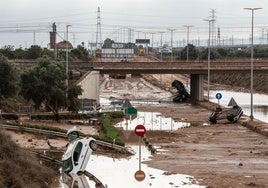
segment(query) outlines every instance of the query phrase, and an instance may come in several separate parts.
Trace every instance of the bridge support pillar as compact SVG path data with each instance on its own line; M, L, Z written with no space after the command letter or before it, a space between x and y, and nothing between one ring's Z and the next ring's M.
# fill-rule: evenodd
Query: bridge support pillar
M204 85L204 76L199 74L191 74L190 77L191 82L190 86L191 92L191 99L195 100L196 101L203 101L204 99L204 89L203 91Z

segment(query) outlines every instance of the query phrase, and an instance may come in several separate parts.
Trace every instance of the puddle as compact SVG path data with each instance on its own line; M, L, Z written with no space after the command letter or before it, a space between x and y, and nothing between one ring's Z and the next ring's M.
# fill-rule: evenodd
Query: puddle
M138 111L137 116L135 119L125 120L116 124L115 126L123 129L124 130L134 130L137 125L140 124L144 125L147 131L148 130L160 130L169 131L176 130L182 128L191 126L190 125L190 123L184 122L177 122L173 120L175 119L165 117L160 114L162 113L154 112L139 112Z
M157 169L151 168L144 164L142 162L150 160L151 155L149 151L143 146L141 146L141 165L139 163L139 145L131 146L131 147L136 153L136 155L126 158L113 158L101 155L91 155L90 159L86 168L86 170L92 174L107 188L117 188L121 187L136 188L172 188L181 187L198 188L205 187L195 184L193 184L191 180L193 177L185 175L179 174L165 175L164 171ZM74 175L73 179L65 175L61 177L61 187L77 187L81 188L96 187L96 183L84 175ZM140 181L136 180L135 173L140 170L146 174L144 180Z
M147 165L141 163L141 169L145 174L145 179L142 181L137 181L135 178L135 174L139 169L138 145L130 147L136 151L136 155L132 156L128 158L112 158L100 155L92 155L88 164L86 170L93 174L108 188L116 188L120 187L137 188L146 187L155 188L166 187L164 188L185 187L192 187L190 188L199 187L203 187L198 185L191 183L191 177L186 175L178 175L180 174L172 175L164 175L164 171L148 167ZM145 161L150 160L151 153L143 146L141 148L141 161ZM88 184L93 187L96 185L92 181Z

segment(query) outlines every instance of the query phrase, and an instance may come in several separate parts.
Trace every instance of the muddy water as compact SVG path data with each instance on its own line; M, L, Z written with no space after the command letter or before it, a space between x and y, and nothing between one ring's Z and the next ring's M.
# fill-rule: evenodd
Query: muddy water
M108 188L117 188L121 187L136 188L165 188L184 187L188 187L192 188L201 186L191 183L191 177L186 175L172 174L174 175L165 175L165 172L160 170L151 168L146 165L141 163L141 166L139 166L139 147L136 145L130 147L136 151L136 155L132 156L128 158L122 158L120 159L116 158L112 158L104 156L92 155L88 164L87 170L93 174ZM141 162L143 161L150 160L151 153L143 146L141 146ZM145 179L142 181L137 181L135 178L135 174L138 170L142 170L145 174ZM90 187L94 187L94 182L89 182Z
M151 154L145 146L141 143L141 159L139 159L139 145L131 145L129 146L136 154L127 158L114 158L106 156L93 154L90 158L86 170L91 173L100 180L105 187L110 188L119 188L123 187L134 188L167 188L186 187L193 188L202 186L193 183L194 177L181 174L170 174L158 169L151 168L141 162L150 160ZM138 112L136 119L125 120L117 124L116 126L125 130L134 130L137 125L142 124L146 126L146 130L158 130L169 131L176 130L180 128L190 126L190 124L185 122L176 122L171 118L162 116L160 113L154 112ZM83 175L74 176L72 180L66 181L66 176L61 178L62 180L60 187L67 187L66 184L70 187L95 187L96 182L93 181ZM139 182L135 177L135 173L140 170L143 171L145 175L145 179ZM165 151L158 150L158 154L164 153ZM72 186L75 181L77 186Z
M136 118L132 120L133 119L125 120L115 125L116 127L123 128L123 130L134 130L137 125L141 124L145 126L146 130L156 130L171 131L190 126L190 123L184 122L177 122L173 120L173 119L169 117L165 117L160 114L162 113L154 112L138 112Z
M90 159L87 166L86 170L91 173L100 180L103 186L109 188L119 188L123 187L132 188L173 188L180 187L195 188L199 188L204 187L197 184L192 184L193 177L187 175L177 174L167 174L163 171L149 167L141 162L150 160L151 155L149 151L145 147L141 145L141 160L139 160L139 145L133 145L129 147L137 153L129 158L114 158L95 154L91 155ZM97 187L95 181L91 180L84 175L73 175L73 177L68 176L64 175L61 179L60 187L64 188L69 187L78 187L80 188ZM136 171L144 171L145 177L142 181L138 181L135 176ZM158 150L159 153L166 152L164 151Z

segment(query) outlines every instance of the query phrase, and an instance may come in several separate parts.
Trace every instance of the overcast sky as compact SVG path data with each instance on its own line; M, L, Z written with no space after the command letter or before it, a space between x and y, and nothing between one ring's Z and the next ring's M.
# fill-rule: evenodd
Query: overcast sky
M250 36L251 20L251 12L242 9L246 7L260 7L264 9L255 11L254 18L255 32L257 36L263 35L267 36L268 24L268 11L266 10L267 0L74 0L1 0L0 13L0 47L7 45L12 45L24 47L28 47L34 43L38 45L45 46L49 43L49 32L54 21L57 26L58 36L57 41L65 39L66 25L70 24L69 31L69 39L76 45L81 43L82 41L86 43L96 41L97 8L100 7L102 41L108 37L119 42L135 41L139 34L139 38L151 38L153 33L155 43L160 40L160 32L163 32L163 42L169 42L171 37L171 33L169 29L176 29L173 34L173 41L181 41L186 39L186 29L183 25L190 25L195 26L190 29L191 40L208 38L208 23L204 19L211 18L213 10L215 18L215 34L220 27L220 38L243 37L247 38Z

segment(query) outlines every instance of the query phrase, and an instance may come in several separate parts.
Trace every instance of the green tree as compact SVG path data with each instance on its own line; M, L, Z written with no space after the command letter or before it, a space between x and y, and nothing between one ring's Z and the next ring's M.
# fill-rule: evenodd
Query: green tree
M56 120L59 120L59 109L66 107L67 102L66 93L66 86L65 81L66 77L65 68L63 64L58 62L52 62L47 58L42 58L39 62L38 66L31 69L26 70L21 76L21 93L24 98L29 101L33 101L36 109L40 108L40 106L44 104L46 108L53 112Z
M72 85L68 90L68 110L74 112L78 112L80 106L80 102L78 98L79 97L77 96L82 94L82 90L81 86L76 85Z
M106 39L105 40L103 44L102 48L112 48L112 43L113 45L114 41L108 38Z
M220 47L216 49L218 50L217 51L221 59L222 58L226 58L228 55L228 50L221 47Z
M204 60L207 59L208 59L208 48L204 48L206 49L202 49L200 54L200 58ZM212 60L217 58L218 56L219 58L219 54L213 49L210 49L210 59Z
M8 62L7 58L0 54L0 111L2 108L2 101L6 98L8 98L13 96L16 94L17 86L17 81L18 79L16 69L10 64Z
M52 58L54 58L54 51L50 50L46 48L44 48L41 53L42 58L43 57L46 56Z
M84 46L80 45L78 45L77 48L71 50L70 54L75 60L75 58L81 60L85 60L85 61L89 60L89 55L87 50Z
M17 90L16 84L18 79L16 70L15 69L8 61L3 55L0 55L0 96L1 98L4 97L6 98L14 95L15 93L16 95L16 88Z
M195 60L198 56L198 52L195 46L191 44L189 44L188 47L189 52L188 56L190 60ZM181 54L181 59L185 59L186 61L187 57L187 46L183 48L183 51L182 49L180 56Z
M0 49L0 54L3 54L6 58L10 59L14 59L15 58L14 47L15 46L8 45L6 46L4 46L4 47Z
M15 55L15 58L18 59L25 59L26 55L26 52L21 48L19 48L14 51Z
M32 45L26 52L26 57L30 59L36 59L41 57L42 55L42 48L40 46L36 45Z

